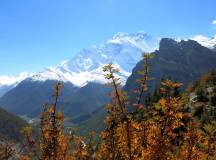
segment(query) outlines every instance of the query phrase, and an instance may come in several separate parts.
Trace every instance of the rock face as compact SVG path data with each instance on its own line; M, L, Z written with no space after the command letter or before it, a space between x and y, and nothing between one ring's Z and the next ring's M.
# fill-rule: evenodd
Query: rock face
M0 104L13 113L34 117L38 115L41 110L41 107L48 99L50 102L54 84L58 81L62 81L64 85L61 98L60 105L67 116L80 116L90 114L108 102L107 93L111 90L103 85L105 82L101 68L106 63L112 62L121 69L119 76L126 84L124 88L132 95L131 91L136 87L136 83L134 82L138 77L136 73L138 70L142 70L142 62L139 62L142 51L146 51L148 52L156 50L156 57L150 61L150 75L155 78L149 84L150 90L158 86L161 78L172 77L172 79L177 80L183 83L185 87L191 82L195 80L202 74L212 68L216 68L216 53L211 49L207 48L192 40L182 41L179 42L172 39L166 38L161 39L160 44L158 40L142 32L134 34L119 33L105 43L82 51L75 57L71 60L62 63L55 67L51 67L42 71L29 76L24 80L20 82L14 87L0 98Z
M161 39L160 48L155 52L156 56L150 62L150 76L154 78L153 80L148 83L149 91L152 91L154 88L159 87L161 78L170 78L177 81L184 83L183 89L187 87L188 84L193 82L199 79L202 74L213 68L216 68L216 53L211 50L211 49L204 47L195 41L190 40L188 41L184 41L178 42L172 39L166 39ZM102 109L96 111L94 115L87 120L81 124L81 131L89 130L93 128L95 131L102 130L103 126L99 123L105 116L106 112L104 108L100 108ZM135 99L135 95L132 91L137 88L136 79L140 77L137 75L137 71L143 70L143 66L142 62L138 62L133 70L131 75L128 79L124 88L129 94L130 99Z
M210 49L205 47L201 45L195 41L191 40L178 42L172 39L165 38L161 40L160 45L160 49L155 52L156 56L150 62L150 76L154 78L153 80L149 82L149 87L150 91L159 86L161 78L171 78L184 84L184 89L190 83L194 82L196 80L204 73L211 69L216 68L216 53ZM135 84L135 79L139 78L136 71L142 70L143 66L142 62L139 62L133 70L132 75L128 79L124 88L128 91L131 96L133 95L132 90L138 87L136 83Z

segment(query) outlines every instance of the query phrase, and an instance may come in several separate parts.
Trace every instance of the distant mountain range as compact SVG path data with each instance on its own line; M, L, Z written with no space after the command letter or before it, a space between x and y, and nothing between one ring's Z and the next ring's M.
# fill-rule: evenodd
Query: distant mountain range
M154 51L159 48L160 38L155 38L143 32L138 32L133 34L123 33L119 33L115 35L104 43L100 45L96 45L88 49L84 49L76 55L73 59L63 62L56 66L47 68L39 72L35 73L30 73L24 72L16 77L0 76L0 97L8 91L18 85L22 80L27 79L33 81L37 81L56 80L65 82L69 82L76 86L80 87L84 86L89 82L95 82L104 83L105 81L103 77L101 69L103 65L111 62L121 69L119 76L125 84L126 80L131 73L133 68L140 59L142 52L150 52ZM202 45L212 50L216 50L216 37L210 38L200 35L199 35L191 38L191 39L196 41Z
M108 100L107 96L109 89L103 85L106 81L103 76L102 67L106 64L111 62L121 69L119 76L122 80L124 85L127 78L130 74L133 68L140 59L141 57L142 51L149 52L153 51L158 48L159 43L159 39L156 39L142 32L134 34L119 33L105 43L88 49L83 49L77 56L54 67L51 67L29 76L25 77L25 79L21 81L12 81L11 86L7 84L7 87L10 87L0 101L3 106L14 113L23 115L33 116L33 117L39 114L42 104L51 98L53 86L56 81L62 81L64 84L67 91L63 90L62 98L64 103L65 112L74 115L77 113L88 114L99 107L101 107ZM89 97L89 103L87 101ZM72 104L75 107L71 107ZM70 92L70 94L66 92Z
M63 62L55 67L51 67L42 71L26 77L22 80L13 82L11 87L0 99L0 105L6 109L16 114L22 115L26 115L30 117L35 117L40 113L43 103L47 102L51 102L53 88L56 81L62 81L64 86L62 92L61 100L59 105L63 111L67 116L71 116L76 119L85 115L91 116L93 112L101 107L109 101L107 95L111 90L104 85L106 82L103 77L102 66L110 62L120 68L120 73L118 76L122 79L122 83L129 92L135 87L134 79L136 78L136 70L141 68L140 60L142 52L151 52L156 50L156 56L151 62L152 75L155 79L150 86L154 87L157 86L159 81L158 80L164 76L169 76L186 84L192 82L203 73L213 68L216 68L216 52L213 51L214 48L211 40L211 46L213 47L208 48L200 44L193 40L178 41L168 38L156 39L142 32L134 34L119 33L105 43L82 51L75 57L71 60Z
M102 73L102 66L106 64L111 62L117 66L121 69L120 77L125 81L130 74L132 69L139 60L143 51L147 52L151 52L159 48L159 39L151 37L151 36L143 32L139 32L135 34L120 33L116 34L113 38L104 43L100 45L96 45L89 49L84 49L80 52L71 60L65 61L54 67L50 67L39 72L28 76L23 76L22 80L27 78L28 80L35 81L58 80L58 81L69 82L76 86L81 87L85 85L89 82L97 82L104 83L104 79ZM13 77L8 77L4 76L0 77L0 85L15 86L21 79L20 74L17 78Z

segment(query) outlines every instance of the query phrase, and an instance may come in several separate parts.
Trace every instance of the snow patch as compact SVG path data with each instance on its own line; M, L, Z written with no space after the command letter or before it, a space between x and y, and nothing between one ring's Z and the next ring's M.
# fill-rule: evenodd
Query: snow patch
M211 38L201 35L198 35L191 38L191 39L196 41L202 45L208 48L213 49L216 44L216 34L215 36Z

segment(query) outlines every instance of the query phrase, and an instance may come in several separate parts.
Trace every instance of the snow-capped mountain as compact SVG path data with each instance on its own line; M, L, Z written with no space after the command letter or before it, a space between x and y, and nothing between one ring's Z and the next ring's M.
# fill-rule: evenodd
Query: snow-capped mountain
M84 49L80 52L73 59L63 62L56 66L48 68L29 76L15 87L9 91L0 98L0 106L4 106L7 110L16 114L25 115L32 117L37 116L41 110L41 106L46 102L49 101L53 91L53 86L56 80L65 81L61 96L61 105L69 116L82 116L86 114L91 114L109 101L106 95L110 92L110 88L100 84L106 82L103 77L102 66L107 63L112 62L120 68L120 76L124 83L131 74L132 70L140 60L142 51L149 52L157 49L156 54L157 56L151 61L152 71L152 77L157 78L157 80L151 86L153 87L159 82L163 75L167 75L171 74L170 77L175 77L179 78L179 81L187 84L190 80L194 80L200 76L200 74L205 72L210 69L215 68L215 62L216 56L215 52L189 39L178 42L169 38L156 39L142 32L139 33L133 34L120 33L116 35L111 39L107 41L103 44L94 46L88 49ZM127 84L136 85L136 83L129 82L130 77ZM133 89L128 88L131 92ZM160 42L160 49L159 46L159 40Z
M75 85L81 87L92 81L97 82L103 83L106 81L103 77L102 66L108 63L112 63L117 66L120 70L119 76L122 80L123 84L126 79L131 73L133 68L140 59L143 52L151 52L159 48L160 38L155 38L143 32L138 32L133 34L125 33L118 33L104 43L99 45L95 45L88 49L84 49L77 54L73 59L65 61L56 66L45 69L39 72L34 74L30 74L25 72L16 77L0 76L0 96L2 91L4 88L4 92L15 86L24 79L34 81L59 80L59 81L70 82ZM209 48L213 49L216 45L216 34L213 38L209 38L201 35L194 36L196 37L188 38L196 41L202 45Z
M215 36L211 38L201 35L198 35L192 38L191 39L196 41L205 47L212 49L214 49L216 46L216 34Z
M159 39L154 38L147 34L143 32L139 32L134 34L122 33L117 33L114 37L103 44L94 46L89 49L84 49L80 52L72 59L68 61L63 62L57 66L48 68L28 78L29 80L40 81L44 81L48 79L54 80L67 81L72 83L77 86L83 86L90 82L94 81L102 83L106 81L103 77L102 66L108 63L112 63L118 67L121 71L119 76L124 83L126 79L130 74L132 69L140 59L143 52L151 52L159 48Z

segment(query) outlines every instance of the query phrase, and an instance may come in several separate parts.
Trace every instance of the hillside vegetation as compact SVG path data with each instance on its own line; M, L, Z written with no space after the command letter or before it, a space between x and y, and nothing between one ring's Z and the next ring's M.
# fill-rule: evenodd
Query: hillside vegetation
M159 49L155 51L155 57L149 61L151 68L149 75L154 78L148 82L148 92L151 93L155 88L159 88L161 79L173 78L171 79L185 84L181 87L182 90L186 88L188 84L195 82L200 76L209 70L216 68L216 55L214 51L201 45L195 41L190 40L178 42L172 39L166 38L162 38L159 45ZM57 81L48 75L55 75L54 71L50 73L50 70L46 72L41 72L34 76L36 79L27 78L21 82L16 86L6 93L0 98L0 105L10 112L19 115L24 115L35 119L41 112L41 105L47 102L51 102L50 96L52 93L53 87ZM78 122L77 120L87 115L91 118L93 112L104 106L110 100L107 96L111 89L100 83L93 78L92 81L88 81L85 86L77 86L69 81L62 80L63 86L59 99L59 103L62 111L67 118L76 119L76 123L82 123L83 121ZM85 50L81 57L81 62L86 59L90 58L94 67L113 61L119 63L115 64L121 68L121 70L117 75L121 77L125 74L121 73L126 71L131 74L121 80L125 81L127 77L128 77L126 84L122 83L125 91L127 91L131 101L134 97L133 90L138 87L136 81L140 77L136 72L143 69L142 62L139 62L141 53L140 48L136 48L132 43L114 44L96 50L94 49L91 53L89 50ZM77 65L73 66L74 59L70 62L72 70L83 71L79 73L85 72L85 68L77 68ZM133 39L139 41L146 38L149 39L145 34L138 34ZM60 71L66 75L70 73L62 66L56 70ZM98 78L104 79L102 69L98 69ZM112 59L103 60L103 54ZM89 77L87 76L79 79L82 81L88 79ZM36 80L44 77L48 77L44 81ZM137 46L143 46L141 44Z
M189 104L192 110L195 112L195 116L196 116L201 120L201 124L203 124L216 120L216 70L212 70L205 74L196 82L194 86L189 86L188 90L191 92L190 95L190 104Z
M113 90L110 94L111 101L106 106L106 115L104 120L105 126L103 131L98 135L92 132L85 137L77 135L75 129L69 128L63 129L62 122L64 118L62 112L57 111L57 107L61 89L62 87L61 83L57 83L55 89L53 96L53 103L44 105L40 121L40 142L33 139L31 127L25 127L22 131L25 138L22 152L19 153L18 159L65 160L92 160L134 160L138 159L159 160L216 160L216 123L214 114L209 114L209 107L211 107L210 113L215 113L215 94L214 90L215 80L215 71L210 72L202 77L200 81L194 86L188 87L188 91L183 93L179 91L183 83L174 82L168 79L164 79L160 85L160 92L157 100L151 101L146 105L142 104L144 94L148 89L147 82L152 79L149 75L149 61L153 58L154 54L145 54L142 61L143 69L138 72L139 76L136 82L138 87L133 90L135 99L131 102L126 93L121 88L120 80L115 75L120 71L111 64L106 65L103 69L105 74L105 78L108 79ZM196 104L202 102L203 109L200 109ZM2 152L2 156L9 154L6 152ZM130 110L131 106L135 109Z
M17 142L22 140L22 134L20 132L21 129L27 125L27 122L26 122L22 119L17 116L14 115L1 108L0 109L0 141L9 140L17 141Z

